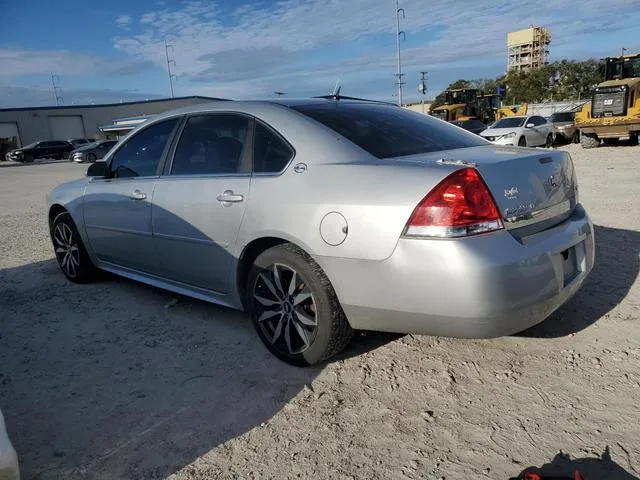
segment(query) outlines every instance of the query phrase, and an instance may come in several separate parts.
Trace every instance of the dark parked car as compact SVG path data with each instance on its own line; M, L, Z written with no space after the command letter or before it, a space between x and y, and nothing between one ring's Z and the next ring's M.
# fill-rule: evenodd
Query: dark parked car
M107 140L103 141L99 141L84 145L77 148L70 154L69 159L75 162L80 163L87 161L89 162L93 162L104 157L108 153L111 148L117 144L117 140Z
M474 119L467 120L460 120L449 122L466 130L476 134L479 134L487 128L485 124L478 120Z
M52 158L66 158L74 148L72 144L66 141L38 141L20 148L12 150L6 154L6 159L21 162L31 162L36 159L45 157Z
M74 138L76 139L72 139L66 140L70 143L76 148L80 147L87 144L95 142L95 140L93 139L79 138Z

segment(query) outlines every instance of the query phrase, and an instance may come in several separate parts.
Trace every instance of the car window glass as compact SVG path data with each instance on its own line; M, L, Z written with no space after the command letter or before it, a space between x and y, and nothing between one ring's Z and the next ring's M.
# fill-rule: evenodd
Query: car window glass
M190 117L185 126L175 152L171 171L171 175L227 174L242 173L244 169L242 163L243 153L247 135L249 121L247 117L233 114L214 114Z
M157 168L166 144L178 120L174 118L156 123L135 134L119 148L111 158L110 168L112 176L120 177L152 176L156 174Z
M541 117L537 116L533 116L535 117L531 117L530 122L537 126L543 125L543 124L547 123L545 119Z
M523 126L526 119L525 117L506 117L499 120L493 124L491 128L515 128Z
M331 129L371 154L379 158L391 158L409 155L484 145L485 141L474 135L432 117L394 106L365 103L349 103L341 104L337 102L293 106L292 108Z
M254 145L254 165L253 170L257 173L277 173L282 171L290 161L294 153L292 148L283 140L277 135L262 124L257 123L255 128Z

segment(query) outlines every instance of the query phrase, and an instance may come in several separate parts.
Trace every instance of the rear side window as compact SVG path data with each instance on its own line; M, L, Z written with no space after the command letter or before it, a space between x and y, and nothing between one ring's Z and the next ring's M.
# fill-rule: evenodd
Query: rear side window
M110 168L113 177L124 177L153 176L157 174L157 169L165 147L178 121L178 117L156 123L136 133L121 146L111 158Z
M574 116L575 114L571 112L564 112L560 113L555 113L551 115L550 121L553 122L570 122L574 121Z
M535 125L535 126L539 126L543 125L547 123L546 119L543 118L539 116L533 116L529 121Z
M397 107L377 104L345 103L336 102L326 104L300 105L292 108L330 128L371 154L379 158L390 158L444 150L477 146L487 144L482 139L434 118Z
M255 128L254 145L254 173L277 173L282 172L293 156L294 151L286 142L277 135L262 124L257 123Z
M171 170L172 175L234 174L248 172L249 168L243 164L243 154L247 136L249 121L247 117L234 114L212 114L195 116L188 119L176 149Z

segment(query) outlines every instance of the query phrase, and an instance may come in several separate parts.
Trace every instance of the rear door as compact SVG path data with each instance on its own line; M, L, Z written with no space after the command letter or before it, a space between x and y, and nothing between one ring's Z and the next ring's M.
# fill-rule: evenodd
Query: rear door
M172 280L221 293L228 293L231 267L234 263L234 248L248 200L251 181L251 131L253 119L239 114L213 113L192 115L188 118L163 176L159 179L155 188L152 210L152 220L155 248L158 253L163 276Z

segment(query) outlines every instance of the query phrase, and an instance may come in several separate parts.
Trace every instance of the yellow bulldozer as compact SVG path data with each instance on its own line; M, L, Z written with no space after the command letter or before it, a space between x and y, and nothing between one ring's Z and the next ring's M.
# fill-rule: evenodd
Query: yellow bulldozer
M499 108L500 102L500 97L496 95L486 95L481 91L477 89L454 89L445 91L445 99L444 104L433 109L430 113L433 116L449 122L462 120L477 119L484 123L491 122L495 119L495 111Z
M465 114L465 110L469 104L475 102L479 93L478 89L453 89L444 91L445 97L445 101L443 105L437 107L431 111L431 115L448 122L465 119L470 116Z
M503 106L498 108L495 112L495 119L498 120L505 117L510 116L523 116L527 115L528 107L528 103L524 102L518 106Z
M576 113L575 120L576 127L580 130L581 143L583 148L593 148L600 145L601 140L606 144L614 144L622 137L628 137L632 145L637 145L640 132L640 53L618 57L609 57L605 59L604 70L605 80L594 88L591 102L586 103L580 111Z

